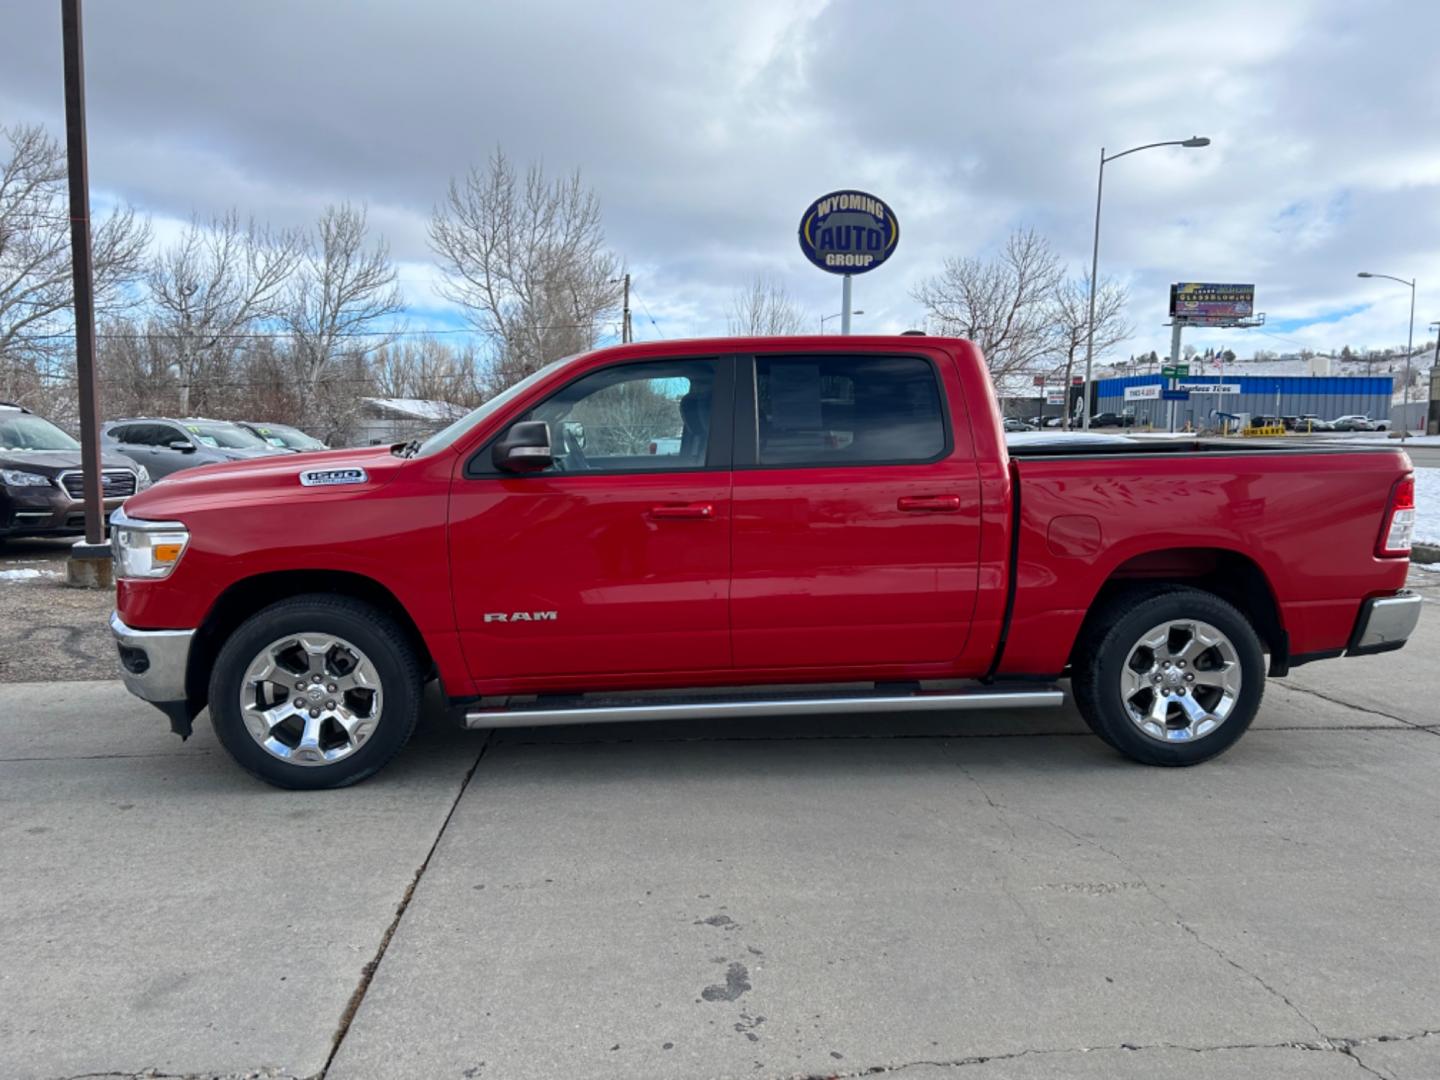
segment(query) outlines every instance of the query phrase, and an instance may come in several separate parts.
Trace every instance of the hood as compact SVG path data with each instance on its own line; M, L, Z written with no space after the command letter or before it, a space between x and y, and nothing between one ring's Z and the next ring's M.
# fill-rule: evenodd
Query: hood
M231 505L252 499L268 501L304 493L342 495L372 491L388 482L398 470L413 462L393 455L388 447L366 447L305 453L284 452L252 454L247 459L188 468L171 474L127 502L126 511L133 516L155 519L181 515L186 510ZM356 468L365 470L365 481L328 486L304 487L299 476L309 470Z
M80 450L34 451L0 450L0 468L18 469L53 478L64 472L82 468L82 459ZM111 452L102 452L101 457L102 469L123 468L133 471L139 467L130 458Z

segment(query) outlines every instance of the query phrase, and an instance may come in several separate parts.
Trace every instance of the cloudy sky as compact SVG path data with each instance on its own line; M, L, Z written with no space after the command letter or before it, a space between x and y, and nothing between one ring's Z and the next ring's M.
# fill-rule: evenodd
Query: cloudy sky
M1440 5L1428 0L1233 3L745 0L596 3L480 0L182 2L93 0L85 7L91 174L96 201L130 200L170 236L192 212L207 215L233 207L276 224L305 224L329 201L360 200L393 247L416 325L453 326L456 317L435 294L424 224L450 178L500 145L519 163L537 159L556 172L580 167L603 201L608 239L635 276L637 338L722 332L732 291L759 271L778 278L814 318L839 310L840 282L805 262L794 239L800 212L815 195L855 186L889 200L903 225L898 252L883 268L855 280L856 330L896 331L921 323L909 291L947 256L990 253L1015 226L1034 225L1079 272L1089 257L1098 150L1202 134L1214 141L1206 150L1153 149L1107 168L1101 269L1128 282L1136 336L1118 351L1167 350L1166 291L1171 280L1254 281L1267 329L1196 334L1190 341L1250 350L1403 344L1410 295L1401 285L1356 279L1358 269L1418 278L1417 341L1440 312ZM28 0L0 13L0 125L39 121L63 132L58 4Z

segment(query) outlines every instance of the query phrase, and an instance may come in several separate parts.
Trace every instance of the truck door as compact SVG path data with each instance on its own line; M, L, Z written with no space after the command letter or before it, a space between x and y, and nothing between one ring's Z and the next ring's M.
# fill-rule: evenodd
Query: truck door
M724 669L730 664L728 610L733 360L714 356L621 363L583 373L515 421L544 420L550 426L554 466L538 473L517 475L495 471L488 444L468 460L452 486L450 524L452 592L461 641L472 674L477 680L532 677L618 675Z
M737 368L732 607L734 661L738 668L838 668L947 661L959 656L968 634L976 598L980 537L980 485L963 398L953 363L942 355L837 354L761 355Z

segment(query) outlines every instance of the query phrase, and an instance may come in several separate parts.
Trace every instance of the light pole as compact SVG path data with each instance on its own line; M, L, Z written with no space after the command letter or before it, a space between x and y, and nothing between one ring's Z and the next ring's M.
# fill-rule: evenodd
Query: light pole
M1135 147L1117 154L1106 156L1104 146L1100 151L1100 159L1092 255L1092 270L1089 282L1089 311L1087 325L1085 384L1082 399L1082 427L1089 430L1091 413L1090 404L1094 327L1098 265L1098 253L1104 166L1109 162L1142 150L1167 146L1181 146L1189 148L1198 148L1210 145L1209 137L1193 136L1189 139L1158 142Z
M1413 333L1416 279L1405 279L1385 274L1378 274L1367 272L1361 272L1356 275L1361 278L1384 278L1407 286L1411 292L1410 313L1405 371L1404 401L1404 414L1402 419L1401 434L1402 443L1408 438L1409 430L1408 408L1410 403L1411 357L1413 350Z
M826 322L836 318L840 318L847 313L842 312L820 317L820 333L824 335ZM854 310L848 313L851 315L864 315L863 310Z

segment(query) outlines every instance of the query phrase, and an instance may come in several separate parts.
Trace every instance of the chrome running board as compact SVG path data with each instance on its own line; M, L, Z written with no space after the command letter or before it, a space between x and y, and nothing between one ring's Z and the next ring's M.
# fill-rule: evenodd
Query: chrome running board
M613 696L573 697L562 707L542 699L504 707L467 709L462 718L467 729L543 726L550 725L777 716L833 715L867 713L1057 707L1064 703L1064 692L1054 685L977 686L973 689L904 693L883 690L852 692L755 695Z

